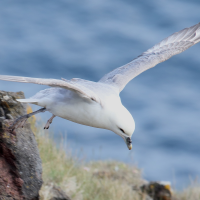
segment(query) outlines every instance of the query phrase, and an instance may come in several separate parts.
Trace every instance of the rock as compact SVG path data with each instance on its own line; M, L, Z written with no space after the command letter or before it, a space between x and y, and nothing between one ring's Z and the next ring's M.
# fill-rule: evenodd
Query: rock
M31 200L35 200L39 199L39 191L42 185L42 168L41 161L38 150L34 135L32 131L28 122L25 124L24 128L17 128L12 134L8 129L9 125L11 125L14 119L18 117L26 114L26 110L25 106L20 103L16 101L16 98L24 98L23 92L16 92L18 93L10 92L0 91L0 199L13 200L19 200L24 199Z
M151 199L149 198L150 196L152 200L173 200L172 197L170 189L170 185L165 185L161 183L157 182L150 182L150 183L142 185L141 188L140 187L142 193L143 199ZM147 194L148 196L145 195Z
M50 200L71 200L62 189L57 186L53 185L51 188L50 193L51 196Z

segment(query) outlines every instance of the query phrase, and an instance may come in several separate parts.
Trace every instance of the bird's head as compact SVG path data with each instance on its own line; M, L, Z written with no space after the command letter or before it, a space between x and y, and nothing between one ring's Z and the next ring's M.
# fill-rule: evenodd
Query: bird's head
M132 144L131 137L135 129L135 122L132 116L128 110L122 105L119 107L121 108L117 107L119 108L115 110L114 115L112 115L112 125L110 129L111 130L115 133L123 138L129 150L133 149L132 148Z

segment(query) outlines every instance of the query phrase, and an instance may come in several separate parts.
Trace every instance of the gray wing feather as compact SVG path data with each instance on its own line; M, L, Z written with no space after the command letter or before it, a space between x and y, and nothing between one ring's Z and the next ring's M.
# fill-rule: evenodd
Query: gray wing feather
M120 93L121 92L128 82L141 73L168 59L174 55L179 54L200 41L200 23L199 23L189 28L186 28L180 31L173 34L160 42L129 63L121 67L117 68L104 76L99 80L99 82L106 83L114 86L118 88Z
M30 83L38 84L43 85L47 85L53 87L59 87L67 89L75 92L82 96L82 97L90 99L95 101L99 103L99 99L97 95L92 91L86 87L83 86L85 85L80 84L77 82L64 79L60 80L56 79L50 79L36 78L26 77L14 76L0 75L0 80L17 82Z

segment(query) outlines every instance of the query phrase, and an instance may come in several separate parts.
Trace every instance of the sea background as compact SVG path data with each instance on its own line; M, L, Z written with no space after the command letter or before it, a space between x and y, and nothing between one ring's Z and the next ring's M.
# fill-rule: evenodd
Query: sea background
M32 1L22 0L7 0L0 2L0 74L22 76L48 78L82 78L97 81L105 74L117 67L124 65L166 37L175 32L200 22L200 0L153 0L149 1L143 0L138 1L134 0L84 0L80 1L64 0L36 0ZM64 138L65 142L73 154L79 156L87 161L94 160L117 160L136 165L142 169L144 178L150 181L171 181L173 186L178 189L182 189L189 185L200 176L200 43L188 50L153 68L143 73L130 82L121 93L122 102L132 114L136 123L136 129L132 137L133 148L130 152L121 138L110 131L84 126L56 117L50 128L54 133L54 139L58 143ZM38 85L0 81L0 90L13 91L23 91L28 99L38 91L48 87ZM50 113L40 114L41 119L45 122L51 115ZM38 109L35 105L34 110Z

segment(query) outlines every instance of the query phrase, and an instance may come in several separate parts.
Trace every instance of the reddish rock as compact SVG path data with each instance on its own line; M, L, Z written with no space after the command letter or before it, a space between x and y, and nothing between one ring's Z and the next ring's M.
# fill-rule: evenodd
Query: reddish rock
M8 129L9 125L12 124L13 120L22 115L26 114L25 106L20 103L16 101L16 98L24 98L24 94L20 92L15 93L11 92L0 91L0 199L11 200L11 199L20 200L25 199L29 200L34 200L39 199L39 191L42 185L42 168L41 161L38 150L34 135L30 127L30 123L26 123L23 129L18 127L12 134Z

